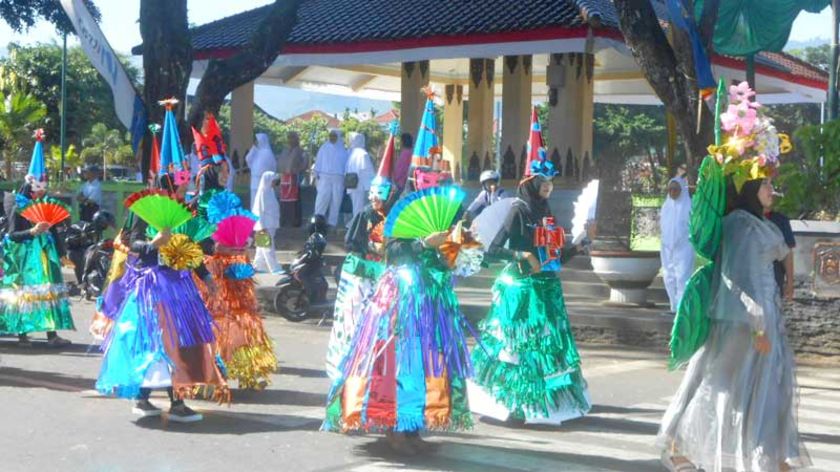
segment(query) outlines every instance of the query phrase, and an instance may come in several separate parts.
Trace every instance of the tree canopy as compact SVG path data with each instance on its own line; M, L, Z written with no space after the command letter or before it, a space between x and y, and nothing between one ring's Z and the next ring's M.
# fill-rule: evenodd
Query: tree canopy
M73 33L73 28L59 1L54 0L0 0L0 16L15 32L22 32L33 26L38 19L44 19L55 25L59 32ZM100 18L100 12L92 0L83 0L93 16L98 22Z

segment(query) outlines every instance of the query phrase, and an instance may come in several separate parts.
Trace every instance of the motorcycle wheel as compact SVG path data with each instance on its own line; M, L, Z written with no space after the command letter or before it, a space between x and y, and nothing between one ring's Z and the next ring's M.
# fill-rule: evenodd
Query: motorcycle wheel
M304 289L300 287L290 286L281 288L276 295L274 301L274 307L276 311L289 321L296 322L300 322L307 318L307 312L309 305L309 301Z

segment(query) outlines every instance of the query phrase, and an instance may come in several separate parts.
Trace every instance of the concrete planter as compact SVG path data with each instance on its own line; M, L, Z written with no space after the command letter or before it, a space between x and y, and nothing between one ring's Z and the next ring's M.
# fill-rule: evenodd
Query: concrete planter
M593 269L597 276L610 287L610 297L607 304L625 306L651 306L647 301L647 289L651 284L658 273L661 265L659 253L655 251L592 251L590 255Z

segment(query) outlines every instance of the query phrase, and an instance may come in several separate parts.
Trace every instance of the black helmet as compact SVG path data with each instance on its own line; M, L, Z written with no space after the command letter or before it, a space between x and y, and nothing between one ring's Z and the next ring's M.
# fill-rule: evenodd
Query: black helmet
M103 230L109 227L115 227L115 219L114 215L107 211L103 210L99 210L93 215L92 220L93 225L99 230Z
M322 234L315 232L309 236L305 244L307 250L312 250L316 255L320 257L323 253L326 248L327 244L327 240Z
M326 235L328 230L327 222L325 216L318 214L314 214L310 219L308 229L308 234L311 235L315 233L318 233L322 235Z

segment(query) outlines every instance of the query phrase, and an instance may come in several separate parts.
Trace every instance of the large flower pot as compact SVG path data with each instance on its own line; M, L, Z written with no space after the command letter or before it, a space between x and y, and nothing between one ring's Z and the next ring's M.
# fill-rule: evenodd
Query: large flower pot
M610 297L607 304L626 306L650 306L653 304L647 302L647 289L651 284L658 273L661 265L659 251L602 251L592 250L591 255L591 263L597 276L610 287Z

